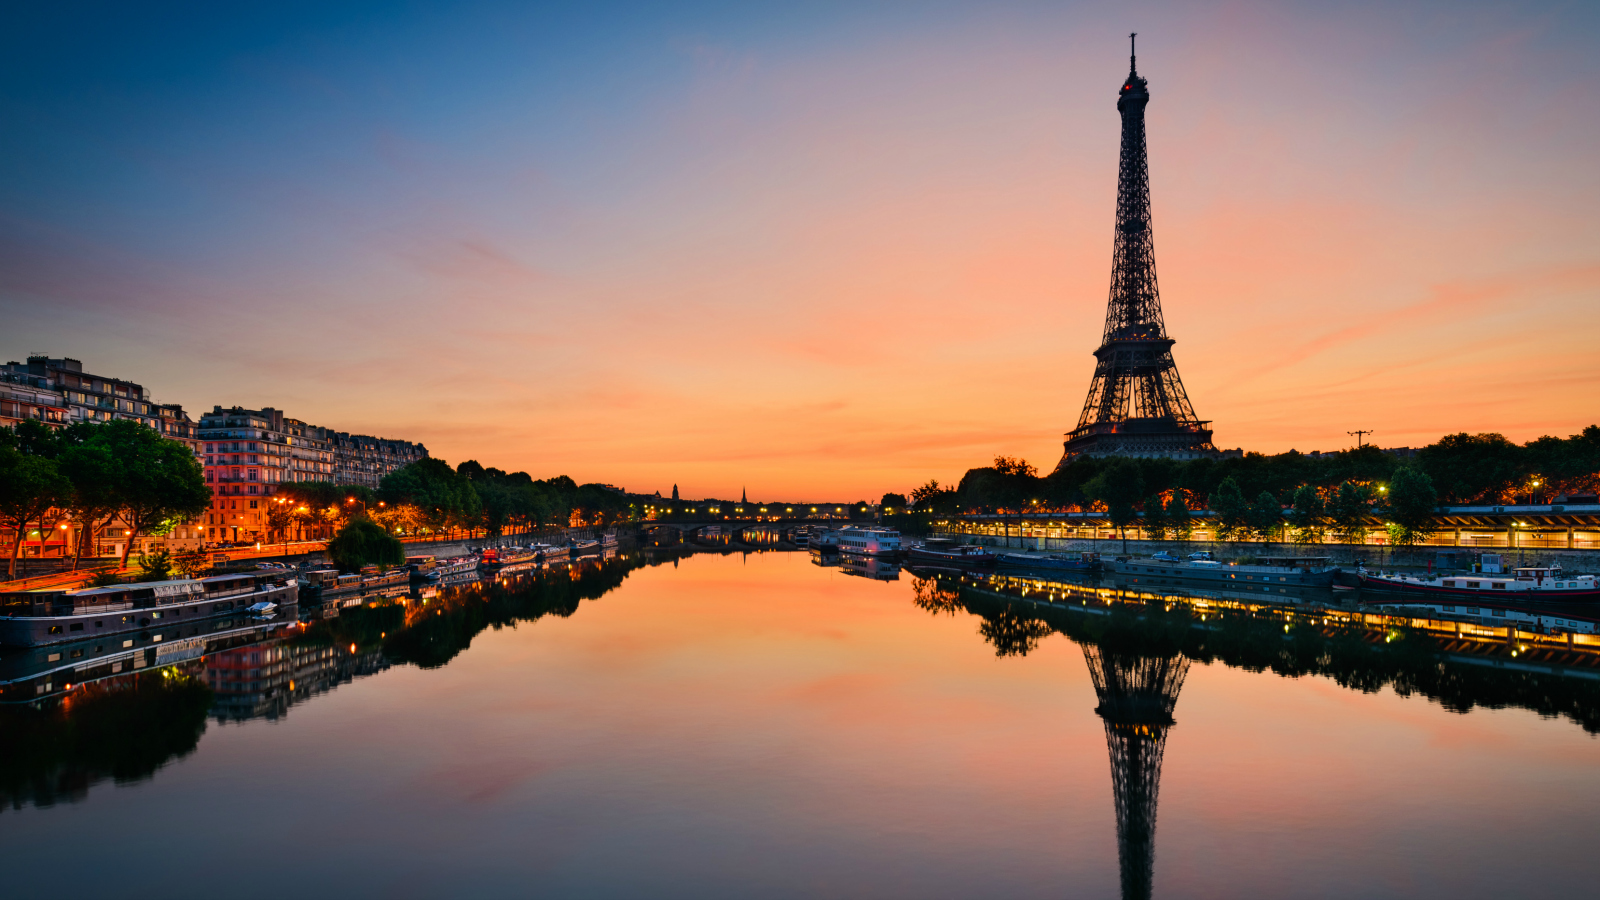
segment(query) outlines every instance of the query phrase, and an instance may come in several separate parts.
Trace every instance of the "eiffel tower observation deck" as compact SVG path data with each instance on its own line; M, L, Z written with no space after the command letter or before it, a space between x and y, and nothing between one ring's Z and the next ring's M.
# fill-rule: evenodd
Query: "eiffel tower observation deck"
M1066 438L1061 466L1080 456L1160 457L1190 459L1217 455L1208 421L1198 419L1188 398L1170 351L1174 341L1165 331L1154 264L1144 115L1149 96L1147 81L1136 73L1136 56L1130 54L1130 71L1120 89L1117 105L1122 121L1117 213L1112 280L1102 344L1095 352L1098 364L1077 426Z

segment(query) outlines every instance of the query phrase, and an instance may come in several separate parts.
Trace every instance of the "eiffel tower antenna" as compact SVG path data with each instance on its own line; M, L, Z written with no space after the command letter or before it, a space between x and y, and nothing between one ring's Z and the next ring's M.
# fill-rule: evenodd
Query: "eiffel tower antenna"
M1208 422L1197 419L1170 352L1174 342L1165 331L1154 263L1144 112L1150 98L1146 79L1136 74L1136 33L1130 33L1130 71L1119 91L1117 106L1122 122L1112 280L1102 344L1095 352L1097 366L1077 427L1066 436L1062 466L1079 456L1122 456L1188 459L1216 455Z
M1136 73L1136 33L1130 33L1130 73Z
M1123 900L1147 900L1152 896L1155 830L1160 774L1167 731L1174 723L1172 714L1191 662L1184 655L1151 656L1107 650L1103 646L1086 643L1082 647L1099 702L1096 711L1104 721L1110 758L1117 829L1119 864Z

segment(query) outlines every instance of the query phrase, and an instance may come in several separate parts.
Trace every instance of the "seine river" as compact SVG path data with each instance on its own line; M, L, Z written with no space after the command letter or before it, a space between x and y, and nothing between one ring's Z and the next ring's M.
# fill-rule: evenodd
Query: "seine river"
M0 849L7 895L14 897L1070 897L1584 897L1600 882L1600 739L1600 688L1585 679L1515 675L1354 644L1283 662L1284 628L1221 632L1198 651L1190 629L1134 613L1007 601L964 583L885 568L864 577L792 552L647 557L643 550L608 562L349 607L337 616L145 673L88 685L48 714L6 715ZM1104 703L1096 684L1108 676L1145 681Z

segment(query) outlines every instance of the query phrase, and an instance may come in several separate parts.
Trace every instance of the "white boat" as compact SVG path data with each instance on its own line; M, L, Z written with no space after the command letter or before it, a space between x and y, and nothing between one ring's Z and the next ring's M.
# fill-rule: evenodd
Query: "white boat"
M270 601L261 601L246 607L247 611L257 616L264 617L272 615L278 609L277 604Z
M839 531L838 543L841 552L857 556L892 557L900 551L901 537L898 530L872 527L847 527Z

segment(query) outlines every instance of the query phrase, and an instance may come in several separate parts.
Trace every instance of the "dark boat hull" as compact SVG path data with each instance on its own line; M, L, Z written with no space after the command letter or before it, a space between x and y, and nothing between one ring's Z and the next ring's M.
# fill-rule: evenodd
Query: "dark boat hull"
M1011 569L1064 571L1088 574L1101 571L1103 565L1098 561L1087 562L1080 560L1063 560L1059 559L1023 557L1010 554L1001 554L997 560L997 567Z
M996 558L990 554L972 555L945 553L917 548L912 548L908 554L909 560L913 563L956 568L993 568L996 564Z

